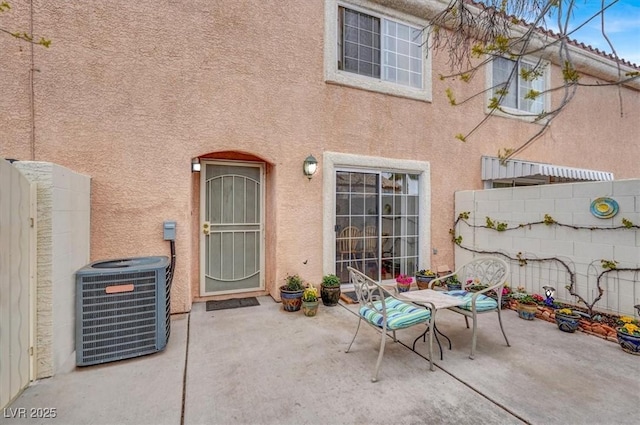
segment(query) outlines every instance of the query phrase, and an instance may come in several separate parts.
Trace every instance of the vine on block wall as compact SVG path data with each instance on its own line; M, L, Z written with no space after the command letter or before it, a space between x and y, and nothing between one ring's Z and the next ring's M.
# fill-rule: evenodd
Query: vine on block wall
M511 227L506 223L486 217L486 225L476 225L469 222L470 212L466 211L460 213L454 223L454 228L449 230L453 242L461 248L468 251L483 254L499 255L519 263L521 267L525 266L530 262L556 262L562 266L570 277L570 283L565 286L569 293L586 307L590 316L594 317L594 306L600 301L604 294L604 290L601 285L602 278L613 271L620 272L639 272L640 268L618 268L618 262L614 260L600 259L602 271L597 276L596 280L598 295L590 302L576 292L576 274L567 262L556 256L541 258L525 258L522 252L518 252L514 257L499 251L479 250L462 244L463 240L462 235L457 235L455 230L461 221L471 228L482 228L499 232L511 231L526 228L530 229L534 226L556 226L572 228L576 230L587 230L591 231L629 229L640 229L640 225L636 225L626 218L622 218L622 225L614 227L580 226L559 223L548 214L545 214L543 220L535 222L525 223Z

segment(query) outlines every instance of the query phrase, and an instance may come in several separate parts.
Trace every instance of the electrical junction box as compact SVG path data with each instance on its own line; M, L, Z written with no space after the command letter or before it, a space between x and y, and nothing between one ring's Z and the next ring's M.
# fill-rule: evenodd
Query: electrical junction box
M176 221L164 221L163 226L163 234L164 240L175 240L176 236Z

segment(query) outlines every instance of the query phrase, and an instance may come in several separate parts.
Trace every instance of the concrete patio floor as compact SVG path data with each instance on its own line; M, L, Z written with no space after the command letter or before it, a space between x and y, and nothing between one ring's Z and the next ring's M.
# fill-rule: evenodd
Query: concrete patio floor
M344 354L357 325L356 305L321 306L317 317L305 317L301 312L287 313L269 297L259 297L260 306L207 312L204 303L196 303L190 313L172 316L172 334L165 351L134 359L82 368L33 383L2 413L0 424L243 424L520 424L638 424L637 408L640 404L640 357L624 353L617 344L582 333L568 334L541 320L524 321L512 310L503 310L504 326L512 346L507 348L494 315L481 315L476 359L468 359L471 331L465 327L463 317L448 311L439 312L438 327L453 340L453 350L445 349L443 362L436 355L436 370L432 373L425 358L426 344L419 342L415 353L408 348L422 329L417 328L397 332L401 343L388 342L378 381L371 383L380 337L369 326L362 327L350 354ZM36 408L55 408L56 419L29 418Z

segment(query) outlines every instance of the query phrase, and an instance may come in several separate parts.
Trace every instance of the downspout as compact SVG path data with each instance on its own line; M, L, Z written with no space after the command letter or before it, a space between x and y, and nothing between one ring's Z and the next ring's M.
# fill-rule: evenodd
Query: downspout
M35 135L35 105L34 82L35 63L34 62L34 43L30 41L30 70L29 85L30 107L31 123L30 146L30 160L35 161L35 144L36 140ZM30 14L29 33L32 37L34 33L34 19L33 0L30 0Z

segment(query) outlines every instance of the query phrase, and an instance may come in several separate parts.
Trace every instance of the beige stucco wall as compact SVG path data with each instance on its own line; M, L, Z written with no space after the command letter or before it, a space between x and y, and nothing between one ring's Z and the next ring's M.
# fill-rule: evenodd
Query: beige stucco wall
M324 151L430 162L431 168L431 247L439 250L432 263L453 263L453 249L448 232L453 222L453 193L461 189L480 189L480 155L495 155L499 148L512 147L537 130L537 126L506 118L494 118L464 144L453 136L467 131L485 116L482 97L455 108L448 104L444 91L451 86L460 98L484 88L483 75L469 84L444 82L436 77L447 72L446 57L433 55L433 101L429 103L330 84L324 82L324 1L211 2L203 0L187 2L117 1L105 3L33 1L34 31L53 40L51 49L34 48L34 142L32 146L28 71L30 55L28 46L6 37L0 37L1 66L15 76L0 106L11 113L0 118L3 131L0 156L31 159L51 161L92 176L91 259L139 255L167 255L169 247L162 239L162 220L178 220L177 266L172 295L172 311L188 311L198 285L198 196L196 180L189 171L190 158L213 152L233 150L253 154L270 164L267 180L267 287L276 287L286 274L296 272L317 283L322 275L322 168L310 182L301 174L301 163L310 152L320 159ZM634 160L640 153L640 145L631 142L639 130L640 95L622 88L625 117L619 117L617 88L605 87L594 89L580 88L574 101L543 137L519 158L615 172L616 178L638 177ZM28 24L29 1L14 1L12 14L17 26Z

